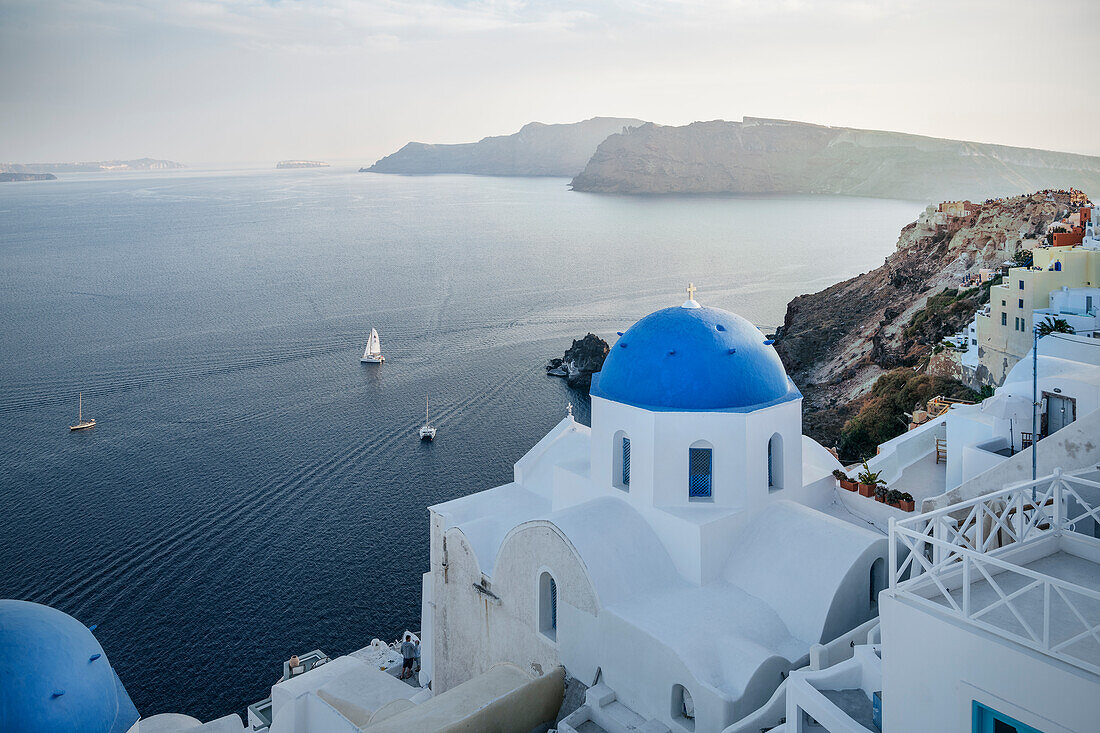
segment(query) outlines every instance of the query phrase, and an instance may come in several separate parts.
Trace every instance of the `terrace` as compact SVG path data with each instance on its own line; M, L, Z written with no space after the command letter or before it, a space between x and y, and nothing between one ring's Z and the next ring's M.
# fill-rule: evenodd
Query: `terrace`
M1055 470L1055 474L900 521L891 521L890 588L899 596L1095 674L1100 674L1100 535L1100 476L1096 471L1072 476Z

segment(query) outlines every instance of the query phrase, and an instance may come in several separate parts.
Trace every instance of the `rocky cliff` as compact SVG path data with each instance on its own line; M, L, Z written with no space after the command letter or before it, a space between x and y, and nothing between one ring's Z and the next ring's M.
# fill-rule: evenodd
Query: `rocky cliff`
M553 359L546 365L547 375L566 377L569 386L587 392L590 388L593 374L600 371L609 351L609 343L589 332L583 339L574 340L561 359Z
M1069 187L1095 191L1100 184L1100 158L1064 153L941 139L899 133L842 128L778 120L746 118L741 122L711 121L675 127L646 124L606 138L572 184L574 190L634 194L703 193L771 193L840 194L921 200L974 199L1018 194L1039 189Z
M993 201L972 217L945 217L930 206L916 221L903 228L895 250L879 268L790 302L775 344L788 372L804 394L804 430L826 446L834 445L846 419L854 414L878 377L892 368L920 366L936 344L968 323L983 300L988 298L988 287L959 290L960 279L984 267L997 268L1019 248L1031 249L1050 223L1069 207L1069 194L1040 193Z
M487 137L475 143L437 145L413 142L363 170L367 172L405 174L430 174L453 173L510 176L572 176L584 168L599 144L610 135L644 123L637 119L596 117L585 121L569 124L545 124L534 122L527 124L517 133L505 136Z

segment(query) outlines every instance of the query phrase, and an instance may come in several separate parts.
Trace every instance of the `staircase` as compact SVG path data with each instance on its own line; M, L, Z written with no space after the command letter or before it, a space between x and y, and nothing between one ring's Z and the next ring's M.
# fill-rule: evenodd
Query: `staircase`
M671 733L666 725L658 721L645 719L617 700L616 692L602 682L586 690L585 703L558 724L558 733Z

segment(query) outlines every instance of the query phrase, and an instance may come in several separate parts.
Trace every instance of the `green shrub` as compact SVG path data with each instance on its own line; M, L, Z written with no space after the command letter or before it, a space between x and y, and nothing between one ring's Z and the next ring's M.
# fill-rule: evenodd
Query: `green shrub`
M913 412L914 406L924 404L933 397L939 395L950 398L977 401L979 396L956 379L915 373L907 368L900 368L881 375L874 385L858 413L846 422L841 432L837 446L843 462L863 460L875 454L877 446L905 432L909 422L904 414Z

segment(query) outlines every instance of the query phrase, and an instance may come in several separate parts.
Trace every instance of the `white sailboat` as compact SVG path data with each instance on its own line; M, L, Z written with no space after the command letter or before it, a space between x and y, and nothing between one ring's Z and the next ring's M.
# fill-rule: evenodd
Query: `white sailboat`
M379 335L376 329L372 328L367 346L361 359L361 363L383 363L385 359L381 352Z
M426 395L425 416L425 423L419 430L419 436L422 441L433 441L436 434L436 428L430 425L428 411L428 399Z
M94 427L97 424L94 418L83 419L82 414L82 393L79 393L78 400L78 420L76 424L70 426L70 431L82 430Z

